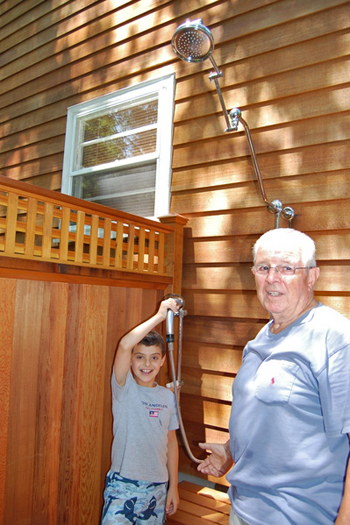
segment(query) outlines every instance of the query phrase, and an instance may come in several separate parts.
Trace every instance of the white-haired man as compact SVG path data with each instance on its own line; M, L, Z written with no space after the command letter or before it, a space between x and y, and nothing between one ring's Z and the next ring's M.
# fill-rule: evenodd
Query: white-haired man
M242 365L233 383L233 400L229 427L230 439L225 445L201 443L210 454L197 470L220 477L228 471L227 478L231 485L229 491L232 507L229 525L350 525L350 473L347 477L349 451L350 415L350 321L334 310L318 302L314 296L314 286L321 270L316 266L314 241L303 233L290 229L276 229L266 233L259 238L253 249L254 263L252 271L255 276L258 299L270 315L270 321L244 349Z

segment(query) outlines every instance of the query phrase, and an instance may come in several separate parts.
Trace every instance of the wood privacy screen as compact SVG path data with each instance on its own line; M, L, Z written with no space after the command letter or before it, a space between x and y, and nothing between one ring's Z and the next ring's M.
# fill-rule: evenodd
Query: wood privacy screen
M65 264L86 265L93 267L163 275L169 275L169 269L166 264L166 245L169 234L173 231L172 227L121 212L98 206L54 192L44 191L27 184L16 183L4 177L0 177L0 255Z
M182 261L182 219L168 216L161 220L174 223L174 227L122 213L27 184L0 178L1 226L0 242L0 525L97 525L100 519L105 476L110 465L112 426L110 379L117 342L125 333L155 313L162 298L169 291L176 291L176 281L182 278L177 261ZM157 380L164 385L168 380L166 364Z
M164 292L160 290L66 282L54 282L24 279L2 278L0 269L0 373L0 525L98 525L101 514L102 498L105 476L109 468L112 433L110 377L116 346L123 334L154 313Z

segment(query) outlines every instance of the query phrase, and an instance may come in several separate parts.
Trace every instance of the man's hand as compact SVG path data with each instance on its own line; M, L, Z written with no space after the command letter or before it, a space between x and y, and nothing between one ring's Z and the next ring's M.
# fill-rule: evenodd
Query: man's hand
M199 443L199 446L210 454L197 468L198 471L207 474L211 475L215 477L220 477L224 475L229 471L232 466L233 462L230 452L229 447L229 440L226 444L206 443Z

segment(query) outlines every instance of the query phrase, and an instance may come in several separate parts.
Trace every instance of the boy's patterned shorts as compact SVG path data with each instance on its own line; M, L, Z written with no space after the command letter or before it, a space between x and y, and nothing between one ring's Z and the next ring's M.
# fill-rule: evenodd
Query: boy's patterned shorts
M127 479L112 471L108 471L106 479L106 485L104 493L104 505L102 513L101 525L113 525L117 524L128 525L165 525L165 509L167 490L167 483L155 483L144 481L139 481Z

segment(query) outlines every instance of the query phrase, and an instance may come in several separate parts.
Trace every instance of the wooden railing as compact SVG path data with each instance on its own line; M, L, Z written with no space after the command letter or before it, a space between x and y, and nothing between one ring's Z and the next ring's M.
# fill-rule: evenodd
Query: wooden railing
M121 212L85 201L16 181L0 176L0 255L31 260L127 271L132 272L162 275L170 275L173 269L167 258L167 246L170 236L175 229L171 226Z

